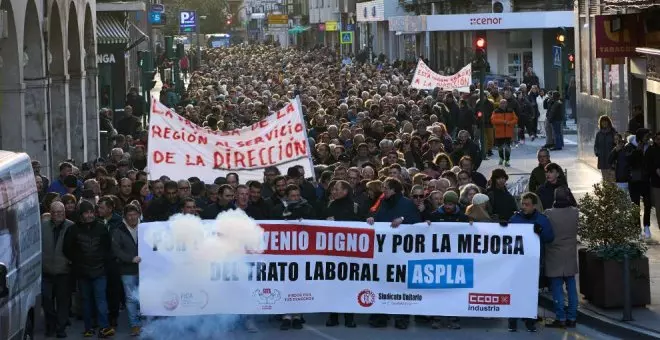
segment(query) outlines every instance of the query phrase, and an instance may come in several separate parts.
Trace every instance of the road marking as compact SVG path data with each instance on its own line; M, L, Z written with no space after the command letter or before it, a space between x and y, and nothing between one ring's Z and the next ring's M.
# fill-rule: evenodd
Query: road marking
M303 329L307 330L317 335L322 338L326 339L327 340L343 340L330 335L324 332L323 332L316 328L312 326L308 325L304 325Z

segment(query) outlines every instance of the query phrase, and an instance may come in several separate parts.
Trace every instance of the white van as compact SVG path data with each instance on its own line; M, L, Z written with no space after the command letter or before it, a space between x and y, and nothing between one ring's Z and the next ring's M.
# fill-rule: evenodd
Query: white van
M41 276L42 272L41 255L41 232L38 194L30 159L27 154L0 151L0 340L33 339L35 324L41 314Z

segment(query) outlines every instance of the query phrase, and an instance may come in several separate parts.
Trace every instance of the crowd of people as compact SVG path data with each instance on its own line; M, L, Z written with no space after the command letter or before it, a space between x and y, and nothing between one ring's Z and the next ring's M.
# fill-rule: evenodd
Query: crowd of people
M111 110L102 110L101 129L112 132L113 147L108 155L83 164L68 159L59 164L59 175L51 180L42 174L39 161L34 160L33 166L41 204L43 236L43 268L44 308L49 336L65 337L70 313L84 320L85 336L114 336L120 310L125 308L132 335L139 336L142 324L137 296L138 274L137 229L141 221L165 221L176 213L193 214L209 220L228 209L241 209L256 220L324 219L342 221L389 222L394 229L403 223L430 222L495 222L506 228L511 223L531 223L542 241L544 258L541 264L542 284L551 286L557 306L556 319L549 327L575 327L577 296L574 276L577 272L576 246L577 208L562 168L550 160L550 150L562 150L562 102L556 91L544 101L536 100L543 92L537 84L522 85L517 90L506 84L487 83L483 106L475 86L467 93L437 89L428 92L409 87L413 69L403 65L343 63L333 51L324 48L302 51L257 45L205 50L202 68L190 74L187 90L175 104L170 101L171 87L164 89L160 100L194 123L212 130L226 130L249 125L284 106L289 99L300 96L313 156L315 174L304 173L302 167L264 169L263 181L242 182L240 173L230 173L208 181L182 174L181 178L149 178L147 166L148 140L142 121L143 110L125 109L126 114L114 128ZM529 192L515 198L507 189L508 175L504 168L496 168L487 177L478 171L483 158L478 129L484 119L485 155L499 154L499 165L509 166L512 140L536 139L539 113L547 110L546 146L538 151L538 165L529 178ZM460 328L459 318L415 318L434 327ZM281 330L303 328L303 315L281 315ZM388 316L370 315L369 324L373 327L388 327ZM411 321L410 316L395 315L394 327L405 330ZM242 318L248 331L258 331L252 317ZM339 325L339 315L329 314L326 325L330 327ZM564 283L568 288L569 308L565 314L563 306ZM535 332L537 320L529 319L524 322L527 331ZM344 314L345 327L356 327L354 316ZM510 319L509 331L517 331L517 320Z

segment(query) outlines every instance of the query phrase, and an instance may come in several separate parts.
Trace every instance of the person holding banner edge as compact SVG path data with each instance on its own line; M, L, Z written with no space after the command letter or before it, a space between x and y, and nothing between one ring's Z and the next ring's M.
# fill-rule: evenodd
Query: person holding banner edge
M332 196L334 199L329 203L324 212L327 220L336 221L359 221L365 219L363 218L359 204L353 201L352 194L352 190L350 184L346 181L339 179L332 188ZM330 313L326 322L326 327L333 327L339 325L338 313ZM344 313L344 319L345 327L350 328L355 328L356 326L353 313Z
M397 179L390 177L384 181L382 188L383 193L380 199L380 204L374 216L366 219L367 223L371 225L375 222L390 222L392 228L398 228L402 223L413 224L421 222L420 214L414 203L403 195L403 184ZM388 316L383 314L372 314L369 319L369 324L375 328L382 328L387 327ZM409 315L394 315L396 329L407 329L409 325L410 321Z
M521 210L513 215L508 223L519 224L533 224L535 233L539 235L541 243L540 260L540 270L539 275L542 276L544 267L544 244L551 243L554 239L554 233L549 219L538 208L541 202L538 196L530 191L521 196ZM525 319L525 325L528 332L536 332L536 319ZM508 318L508 330L511 332L517 332L517 318ZM499 223L503 226L506 226L506 223ZM542 277L540 277L539 282L541 282Z

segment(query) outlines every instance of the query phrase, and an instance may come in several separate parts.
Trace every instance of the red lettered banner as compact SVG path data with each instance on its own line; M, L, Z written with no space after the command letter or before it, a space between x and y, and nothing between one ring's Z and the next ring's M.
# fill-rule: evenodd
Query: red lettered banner
M441 75L433 71L420 59L416 68L411 84L412 87L418 89L425 89L432 90L436 88L439 88L445 91L451 91L455 89L461 89L467 87L469 87L472 81L472 73L471 64L468 64L456 73L452 75L446 76Z
M220 217L216 220L204 220L196 228L194 223L156 222L140 224L138 229L140 265L140 306L142 314L171 316L220 314L355 313L374 314L379 313L413 315L532 318L537 314L540 243L532 224L511 224L505 229L494 223L420 223L392 228L390 223L377 222L372 225L357 221L290 220L258 221L261 229L241 225L240 220Z
M197 125L152 98L151 113L149 127L149 139L148 168L149 178L153 180L165 176L175 180L183 179L195 176L206 182L213 182L217 177L224 176L230 172L238 172L242 183L252 180L262 180L264 168L275 165L284 174L290 166L301 165L307 178L314 175L305 124L302 118L300 102L296 99L277 112L247 127L226 131L214 131Z

